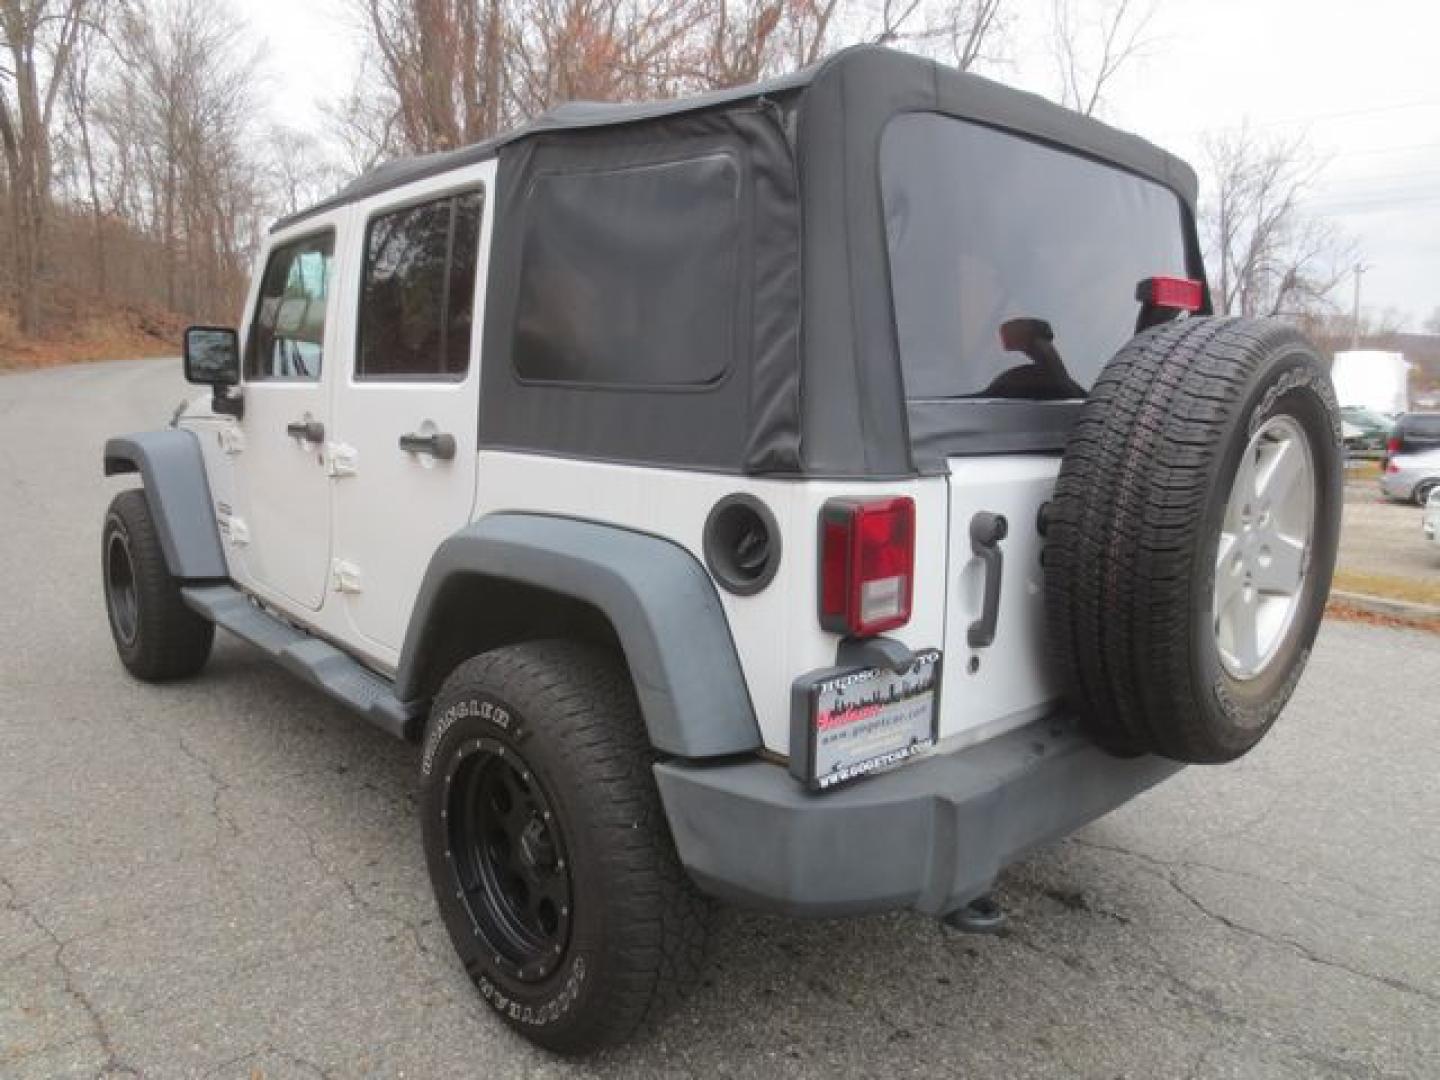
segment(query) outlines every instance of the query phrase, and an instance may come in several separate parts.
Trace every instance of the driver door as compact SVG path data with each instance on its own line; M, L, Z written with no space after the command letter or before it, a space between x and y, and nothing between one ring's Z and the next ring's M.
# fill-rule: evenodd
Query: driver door
M239 425L241 436L230 449L235 455L236 503L228 520L221 519L246 585L281 608L319 611L325 595L330 551L330 486L326 463L326 438L331 419L332 360L337 353L337 284L335 280L338 216L297 237L272 246L252 306L243 352L244 415Z

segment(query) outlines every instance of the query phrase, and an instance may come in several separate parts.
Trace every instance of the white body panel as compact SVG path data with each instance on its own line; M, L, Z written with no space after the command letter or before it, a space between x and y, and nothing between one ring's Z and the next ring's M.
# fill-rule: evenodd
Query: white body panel
M973 739L1001 732L1045 714L1061 696L1045 654L1046 633L1043 572L1040 560L1042 541L1038 528L1039 510L1051 494L1061 461L1055 456L1005 456L950 458L950 532L951 598L946 615L946 682L942 708L942 733ZM1003 514L1009 530L1000 547L1004 558L996 637L992 645L977 649L968 648L968 629L983 611L984 563L972 551L969 528L972 517L982 511Z
M1343 407L1361 407L1386 415L1402 413L1409 409L1408 377L1409 367L1402 354L1394 352L1359 350L1335 353L1331 374L1339 403Z
M469 369L464 380L357 380L354 376L355 347L348 350L334 404L336 452L351 459L353 474L336 476L332 486L334 533L332 548L336 567L357 576L333 601L344 610L343 639L378 667L394 670L414 601L430 557L442 541L469 521L475 487L481 341L488 259L481 257L475 293ZM460 191L484 188L486 196L479 251L488 252L492 227L494 160L358 203L344 256L350 265L363 267L366 225L375 214ZM397 440L404 433L453 435L457 451L451 461L400 450Z
M772 480L719 474L593 463L515 453L481 452L475 516L503 511L528 511L564 515L636 529L679 543L703 563L702 532L710 508L725 495L745 491L762 500L774 514L784 540L777 577L760 593L745 598L719 590L767 749L788 755L790 684L801 673L834 665L837 637L819 629L817 607L819 511L828 498L880 499L909 494L916 502L917 560L913 615L908 625L889 634L912 648L939 646L944 631L946 483L943 478L891 483Z

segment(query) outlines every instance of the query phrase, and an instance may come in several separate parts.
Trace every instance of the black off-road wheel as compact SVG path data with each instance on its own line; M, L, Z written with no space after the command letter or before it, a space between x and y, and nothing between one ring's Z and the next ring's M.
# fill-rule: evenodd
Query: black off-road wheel
M169 573L144 490L132 489L117 494L108 509L102 536L102 583L112 637L122 663L133 676L146 681L165 681L194 675L205 665L213 645L214 625L187 606L181 598L179 584Z
M598 647L549 640L506 647L466 661L451 675L434 701L423 745L421 810L426 857L440 912L460 958L483 998L508 1024L536 1043L560 1053L581 1053L625 1039L654 1010L680 993L700 973L710 906L693 888L677 859L651 772L654 760L627 672L616 656Z
M1153 752L1184 762L1227 761L1246 753L1268 732L1301 677L1322 617L1337 551L1343 478L1339 412L1328 374L1312 346L1293 328L1271 321L1199 318L1173 322L1137 336L1110 361L1093 388L1066 451L1048 518L1045 569L1051 646L1078 717L1099 742L1122 754Z

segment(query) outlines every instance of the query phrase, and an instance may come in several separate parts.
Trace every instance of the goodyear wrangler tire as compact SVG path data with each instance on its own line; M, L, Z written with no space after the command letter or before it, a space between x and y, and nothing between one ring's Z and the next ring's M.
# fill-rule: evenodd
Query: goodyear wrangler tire
M1076 714L1098 741L1119 753L1154 752L1183 762L1225 762L1246 753L1266 734L1292 693L1308 658L1327 599L1337 549L1343 477L1338 407L1328 375L1313 348L1293 329L1272 321L1200 318L1172 322L1137 336L1111 360L1092 389L1064 457L1047 523L1045 569L1050 642Z
M654 759L627 672L617 658L604 650L571 642L545 641L510 646L471 659L457 668L434 701L423 747L421 811L427 863L439 908L458 954L485 1001L520 1034L551 1050L575 1054L620 1041L699 974L710 912L678 863L651 771Z

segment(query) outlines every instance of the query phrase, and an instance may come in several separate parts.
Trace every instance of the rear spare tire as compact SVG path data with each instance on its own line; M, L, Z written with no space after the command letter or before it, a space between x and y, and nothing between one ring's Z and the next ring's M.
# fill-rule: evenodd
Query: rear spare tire
M1315 351L1295 329L1273 321L1199 318L1172 322L1137 336L1110 361L1091 391L1064 457L1047 521L1045 571L1051 647L1078 718L1099 742L1121 753L1153 752L1184 762L1226 761L1246 753L1265 735L1290 696L1308 658L1327 600L1338 541L1343 471L1338 407L1330 379Z

